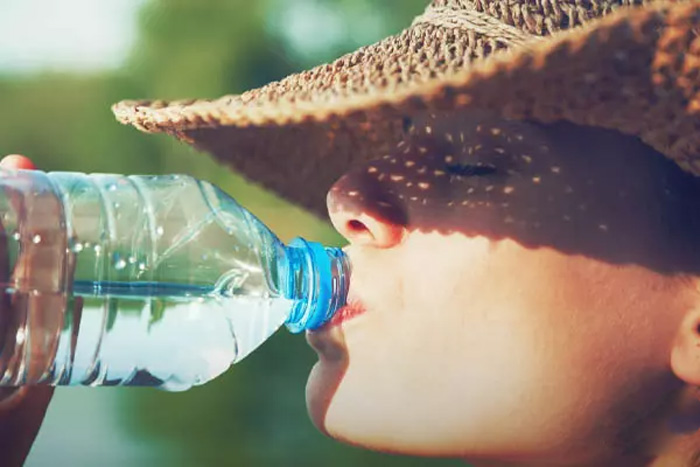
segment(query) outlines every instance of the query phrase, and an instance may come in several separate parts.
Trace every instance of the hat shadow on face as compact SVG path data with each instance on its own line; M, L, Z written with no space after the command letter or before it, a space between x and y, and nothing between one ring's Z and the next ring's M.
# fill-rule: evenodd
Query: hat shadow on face
M366 214L387 223L404 227L407 231L436 232L446 235L462 234L468 237L483 236L494 240L511 239L529 248L549 247L571 255L582 255L615 264L637 264L665 274L700 272L700 248L693 248L693 238L700 238L700 213L695 200L700 200L700 183L668 159L636 139L613 131L562 123L547 125L505 120L482 114L454 114L426 115L404 120L406 137L392 152L348 172L333 186L329 195L329 209L352 215Z

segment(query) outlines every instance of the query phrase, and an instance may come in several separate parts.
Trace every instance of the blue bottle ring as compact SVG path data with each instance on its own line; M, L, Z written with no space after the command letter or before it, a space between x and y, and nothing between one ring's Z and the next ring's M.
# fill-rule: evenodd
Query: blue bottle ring
M323 325L332 313L330 309L330 304L332 296L332 279L331 262L325 248L322 244L314 242L309 242L301 238L295 238L289 244L289 246L307 250L309 263L307 264L311 279L317 279L316 283L310 285L309 295L309 300L307 304L308 309L303 318L295 323L289 323L287 326L291 332L296 333L306 330L313 330Z

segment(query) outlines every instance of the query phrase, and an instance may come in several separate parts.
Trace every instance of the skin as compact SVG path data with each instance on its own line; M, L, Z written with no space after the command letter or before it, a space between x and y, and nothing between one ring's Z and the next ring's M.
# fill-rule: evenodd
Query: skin
M700 381L699 299L697 285L700 258L690 245L700 223L700 215L690 201L700 193L695 180L636 139L608 131L563 124L544 126L473 114L424 116L407 123L406 139L393 153L360 166L343 176L328 193L328 207L334 227L350 241L347 248L353 267L348 303L355 316L306 335L320 357L307 382L307 401L311 418L320 430L342 441L378 450L418 455L460 457L479 465L682 465L700 444L694 434L698 427L696 386Z
M0 465L7 466L18 466L22 465L39 430L54 389L47 386L26 387L19 388L0 388ZM9 169L35 169L34 165L28 158L18 155L9 155L0 160L0 168ZM13 306L10 302L1 306ZM6 270L1 274L8 274Z

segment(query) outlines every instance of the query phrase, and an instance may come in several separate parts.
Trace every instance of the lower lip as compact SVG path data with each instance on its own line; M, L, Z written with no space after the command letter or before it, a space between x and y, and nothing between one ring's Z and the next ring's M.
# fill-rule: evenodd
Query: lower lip
M347 305L339 309L327 323L326 326L332 327L340 325L341 323L349 321L351 319L364 313L366 310L363 305L357 302L349 302Z

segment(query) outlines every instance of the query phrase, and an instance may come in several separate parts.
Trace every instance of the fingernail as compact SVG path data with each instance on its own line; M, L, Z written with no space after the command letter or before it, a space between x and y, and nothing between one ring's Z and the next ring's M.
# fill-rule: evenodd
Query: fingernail
M20 155L16 154L12 154L4 157L0 161L0 166L5 167L17 169L31 169L35 168L34 164L30 159L25 156Z

